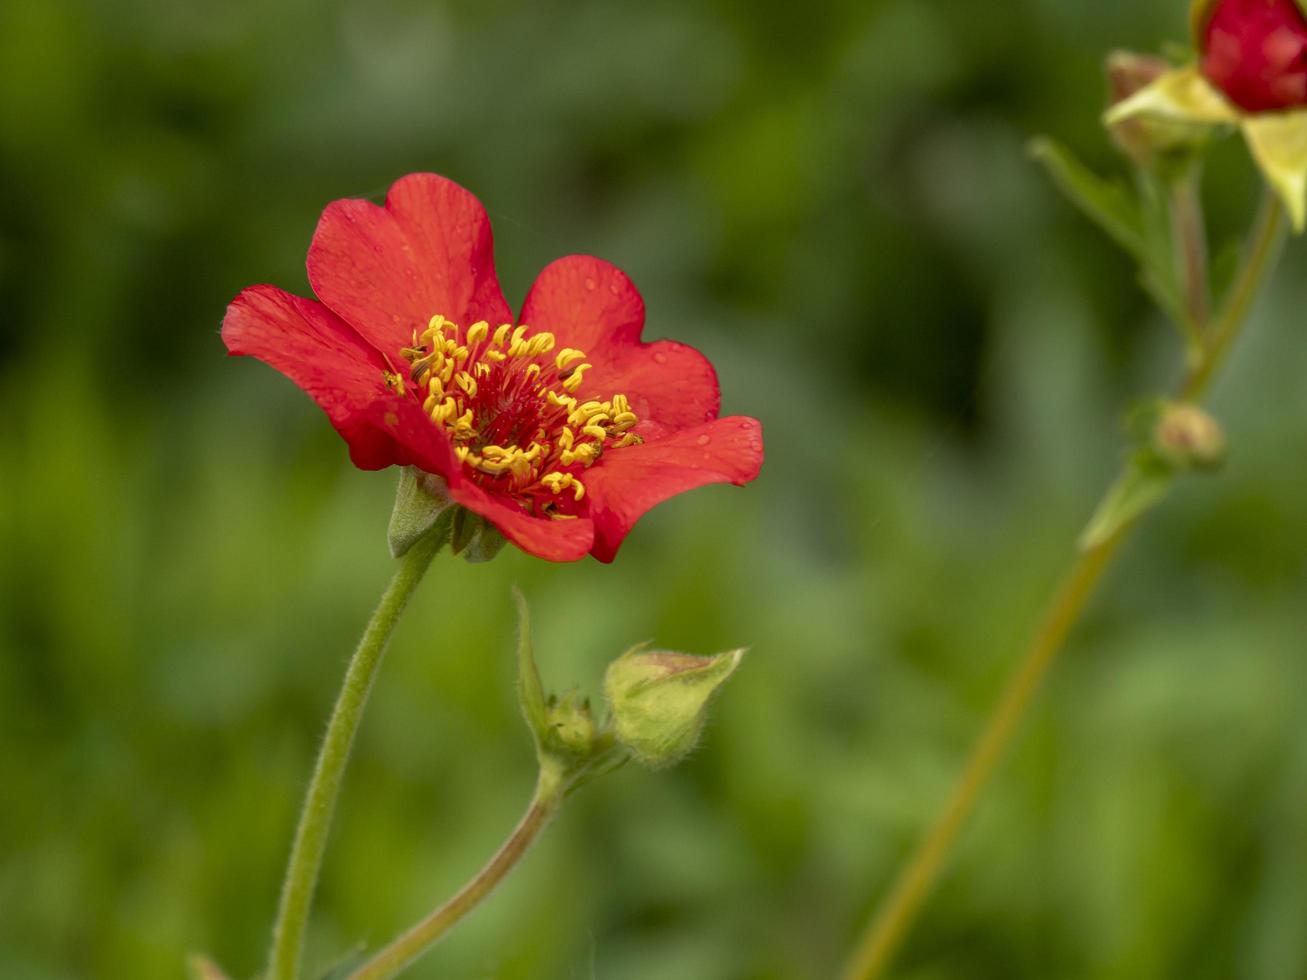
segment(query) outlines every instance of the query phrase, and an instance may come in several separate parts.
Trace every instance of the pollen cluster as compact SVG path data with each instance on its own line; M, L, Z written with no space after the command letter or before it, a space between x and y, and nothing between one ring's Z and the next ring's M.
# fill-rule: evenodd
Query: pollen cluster
M558 519L572 518L587 490L579 476L607 450L641 443L642 439L631 430L639 421L624 394L613 394L609 400L580 401L574 396L591 366L583 351L572 348L557 349L555 335L505 323L494 329L483 320L464 329L441 315L435 315L421 333L414 331L412 345L399 352L409 366L407 378L387 373L386 386L420 400L425 413L448 434L459 462L485 487L513 495L531 511Z

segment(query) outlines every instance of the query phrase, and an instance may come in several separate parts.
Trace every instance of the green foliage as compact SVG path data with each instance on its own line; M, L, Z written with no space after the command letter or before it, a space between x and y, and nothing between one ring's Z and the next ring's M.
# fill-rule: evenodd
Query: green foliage
M497 847L528 799L535 770L515 701L513 582L530 594L545 675L597 679L614 651L646 638L673 650L752 648L689 761L656 777L630 767L580 792L515 875L410 976L629 980L826 978L940 798L1118 460L1117 409L1132 396L1169 388L1176 346L1132 282L1132 269L1048 188L1022 150L1031 133L1055 132L1102 174L1119 165L1099 124L1101 53L1185 31L1175 4L1012 3L992 18L941 0L780 3L270 2L224 5L11 0L0 7L0 977L27 980L177 978L188 950L206 950L236 980L260 969L297 807L345 660L392 569L385 534L397 475L356 472L324 417L288 382L252 361L224 359L216 331L224 304L245 284L267 280L305 294L304 248L323 203L341 195L379 195L397 174L428 167L462 180L489 204L507 295L518 303L538 267L568 251L604 255L629 270L649 302L650 332L702 347L720 367L725 409L762 418L769 460L754 487L697 490L643 520L613 565L548 566L508 550L484 566L439 557L397 634L364 724L324 870L307 958L320 975L360 941L377 943L452 892ZM1307 973L1307 664L1306 345L1302 341L1306 252L1298 241L1214 398L1233 451L1217 478L1187 481L1147 521L1060 665L900 963L908 978L1296 980ZM1218 238L1245 227L1257 184L1241 146L1218 148L1207 179Z

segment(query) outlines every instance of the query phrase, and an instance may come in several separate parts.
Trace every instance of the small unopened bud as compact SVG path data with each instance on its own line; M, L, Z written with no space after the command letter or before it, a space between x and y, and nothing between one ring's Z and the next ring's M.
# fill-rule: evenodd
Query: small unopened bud
M612 663L605 675L605 692L611 709L615 734L619 742L642 762L656 768L671 765L685 757L696 745L703 727L709 701L740 663L745 651L739 650L708 657L636 648Z
M1227 446L1224 431L1218 422L1204 410L1190 403L1167 403L1162 407L1152 434L1153 448L1164 461L1179 469L1208 469L1217 467L1224 461Z

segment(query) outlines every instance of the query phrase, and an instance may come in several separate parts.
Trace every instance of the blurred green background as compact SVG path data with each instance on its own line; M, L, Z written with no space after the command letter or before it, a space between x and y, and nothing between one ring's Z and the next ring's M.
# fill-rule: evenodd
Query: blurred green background
M398 634L364 725L326 864L308 952L321 969L359 942L380 942L449 893L493 850L529 797L534 761L512 697L512 582L531 599L546 680L596 691L604 663L636 640L698 653L750 645L695 757L669 773L625 769L580 793L512 880L410 976L628 980L828 978L947 787L1121 453L1120 408L1174 380L1177 346L1112 248L1056 196L1024 154L1030 135L1052 133L1104 170L1120 166L1098 125L1105 51L1184 39L1184 3L937 0L560 2L0 0L0 978L177 978L186 951L209 951L239 978L259 970L296 809L345 660L391 569L383 538L395 476L354 471L338 438L302 392L260 363L226 360L217 332L226 301L254 281L307 293L303 255L321 207L338 196L378 196L402 173L433 169L465 183L492 212L502 283L514 304L551 258L578 250L610 258L634 276L651 310L647 333L694 343L718 364L726 410L763 419L769 459L757 484L678 497L642 521L614 565L551 566L509 550L487 567L440 559ZM898 978L1300 978L1307 975L1307 367L1307 250L1296 244L1213 402L1235 449L1219 478L1190 481L1137 537L1073 641L898 963ZM1218 150L1207 183L1216 233L1242 228L1258 189L1241 147Z

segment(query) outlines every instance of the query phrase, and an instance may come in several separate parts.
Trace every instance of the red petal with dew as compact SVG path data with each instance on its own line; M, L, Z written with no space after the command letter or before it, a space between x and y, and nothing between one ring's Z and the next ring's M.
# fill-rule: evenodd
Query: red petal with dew
M640 342L646 312L641 296L626 274L608 262L589 256L568 256L552 262L539 274L524 303L520 322L554 333L559 347L571 347L584 351L592 365L577 393L579 398L607 399L616 393L626 394L640 419L654 421L673 429L701 424L718 416L720 400L716 374L710 362L692 347L672 341Z
M611 562L626 535L647 510L678 494L708 484L729 482L741 486L757 477L764 455L760 424L755 419L733 416L679 431L659 440L611 452L582 476L591 499L590 515L595 527L595 542L591 552L600 561Z
M389 189L384 208L358 198L335 201L324 210L310 246L306 267L316 296L380 350L392 356L411 343L413 331L422 329L433 315L440 314L464 326L483 319L495 326L513 320L496 278L490 224L482 205L472 194L454 182L434 174L420 173L403 177Z

